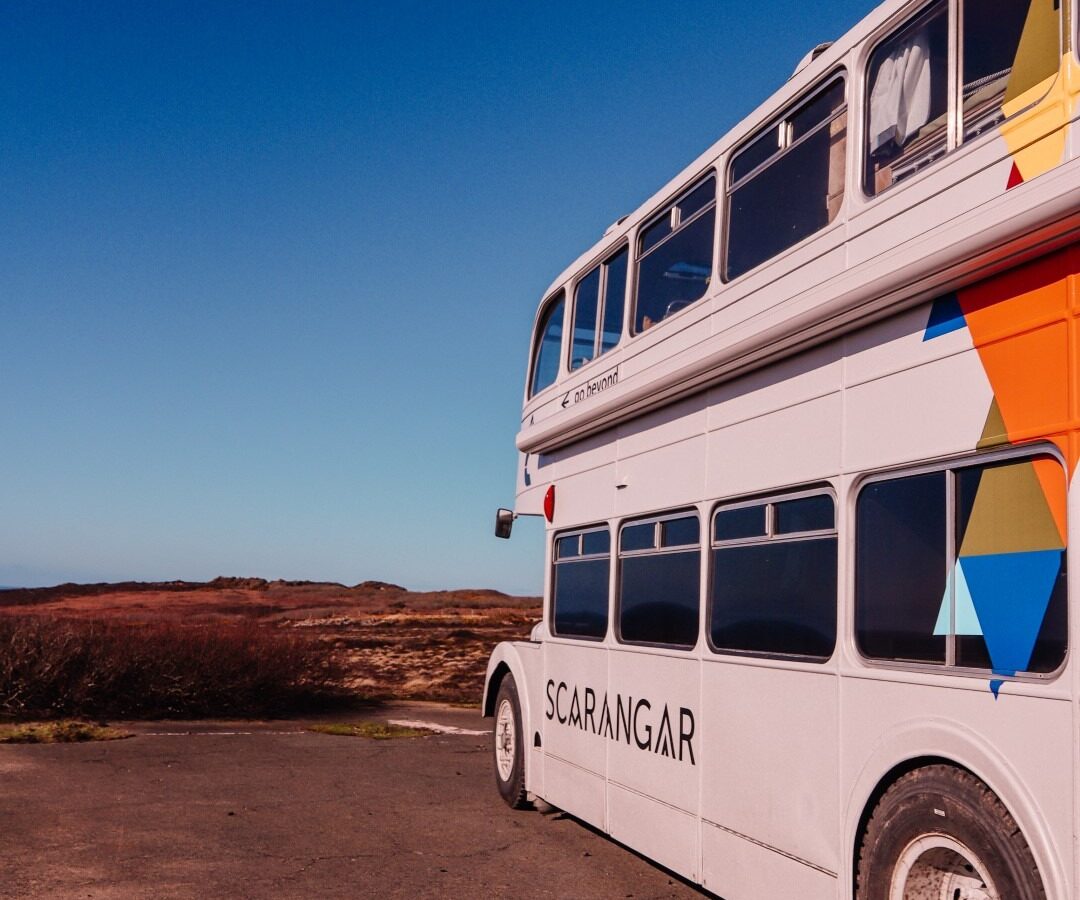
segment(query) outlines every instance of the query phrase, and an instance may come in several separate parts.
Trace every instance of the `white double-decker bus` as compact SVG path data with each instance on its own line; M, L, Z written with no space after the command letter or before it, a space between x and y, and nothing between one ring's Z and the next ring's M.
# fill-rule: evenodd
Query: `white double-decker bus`
M564 271L543 298L536 316L521 423L515 509L501 512L498 529L506 537L514 514L546 516L545 615L528 640L500 644L491 656L483 705L495 722L494 758L498 788L513 807L541 798L728 900L825 897L1029 900L1080 897L1080 617L1070 609L1068 533L1079 517L1072 485L1080 449L1080 138L1076 0L889 0L836 42L817 48L780 90Z

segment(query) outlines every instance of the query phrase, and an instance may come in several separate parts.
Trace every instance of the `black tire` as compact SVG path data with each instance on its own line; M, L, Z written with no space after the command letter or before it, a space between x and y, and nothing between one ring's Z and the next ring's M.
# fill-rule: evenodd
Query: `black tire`
M495 701L493 740L493 756L495 779L500 795L511 808L522 809L529 806L525 784L524 767L524 738L519 697L513 676L507 672L501 683Z
M964 886L977 887L980 882L999 900L1045 900L1046 895L1031 850L1010 813L989 787L969 772L949 765L932 765L911 772L897 780L883 795L872 813L859 849L856 897L860 900L888 900L894 879L905 877L903 900L948 896L967 896ZM904 865L911 867L906 878L901 872Z

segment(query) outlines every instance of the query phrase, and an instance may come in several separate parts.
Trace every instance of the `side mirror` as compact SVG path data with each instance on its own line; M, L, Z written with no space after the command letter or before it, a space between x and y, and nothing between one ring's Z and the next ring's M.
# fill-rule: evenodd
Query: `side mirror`
M496 515L495 530L495 536L499 538L506 539L510 538L514 519L514 514L512 510L504 508L499 508Z

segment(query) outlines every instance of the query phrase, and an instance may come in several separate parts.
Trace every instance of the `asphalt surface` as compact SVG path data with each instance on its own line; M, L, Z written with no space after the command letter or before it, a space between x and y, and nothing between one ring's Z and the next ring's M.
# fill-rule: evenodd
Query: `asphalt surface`
M492 784L489 721L470 711L412 704L375 711L366 718L428 721L486 734L446 734L382 741L317 734L305 730L307 722L142 723L128 726L137 736L123 741L75 745L0 746L0 897L85 898L552 897L677 898L702 896L690 886L564 814L509 810Z

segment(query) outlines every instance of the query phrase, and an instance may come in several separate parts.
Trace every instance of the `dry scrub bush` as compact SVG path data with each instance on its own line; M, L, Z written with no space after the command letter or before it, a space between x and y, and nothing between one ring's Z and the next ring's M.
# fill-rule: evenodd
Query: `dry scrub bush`
M21 718L71 716L142 718L275 715L331 704L345 699L341 688L342 670L334 653L306 635L286 633L253 623L201 624L160 623L141 625L131 623L37 617L0 617L0 716Z

